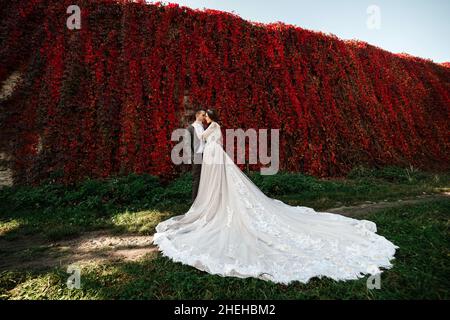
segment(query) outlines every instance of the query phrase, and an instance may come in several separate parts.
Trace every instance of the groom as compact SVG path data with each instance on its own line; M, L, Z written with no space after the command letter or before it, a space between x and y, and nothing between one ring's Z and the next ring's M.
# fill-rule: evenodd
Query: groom
M202 109L196 110L195 116L196 120L192 124L188 126L188 131L190 135L191 146L191 152L192 174L192 201L194 201L197 195L199 186L201 170L204 145L204 142L201 136L204 131L203 122L205 119L206 112Z

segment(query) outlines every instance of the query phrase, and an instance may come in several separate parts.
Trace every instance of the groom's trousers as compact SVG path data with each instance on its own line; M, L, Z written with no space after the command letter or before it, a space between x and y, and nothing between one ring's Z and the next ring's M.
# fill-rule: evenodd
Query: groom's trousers
M196 153L193 158L192 169L192 201L194 201L197 196L198 192L201 174L202 160L202 156L204 156L200 153Z

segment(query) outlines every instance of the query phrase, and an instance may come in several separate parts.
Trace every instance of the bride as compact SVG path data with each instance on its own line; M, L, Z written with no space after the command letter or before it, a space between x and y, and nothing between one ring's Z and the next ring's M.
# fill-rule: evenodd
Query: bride
M367 274L376 274L381 272L380 267L391 268L397 246L376 233L376 224L370 221L354 219L327 212L317 212L311 208L300 206L290 206L278 200L267 197L253 183L235 164L222 147L222 135L215 110L207 110L206 121L210 124L201 137L206 140L203 157L198 195L187 213L160 222L157 226L153 241L159 248L164 256L212 274L242 278L253 277L278 283L288 284L294 281L306 283L312 278L325 276L337 280L357 279Z

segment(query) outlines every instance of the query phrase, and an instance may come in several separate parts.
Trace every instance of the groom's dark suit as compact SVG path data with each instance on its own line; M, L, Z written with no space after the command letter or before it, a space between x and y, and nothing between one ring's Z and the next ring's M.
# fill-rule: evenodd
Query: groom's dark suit
M194 201L197 195L199 186L201 172L202 160L202 153L195 153L195 146L200 142L195 132L194 126L192 124L188 126L188 131L190 135L190 139L191 143L190 144L191 152L192 174L192 200Z

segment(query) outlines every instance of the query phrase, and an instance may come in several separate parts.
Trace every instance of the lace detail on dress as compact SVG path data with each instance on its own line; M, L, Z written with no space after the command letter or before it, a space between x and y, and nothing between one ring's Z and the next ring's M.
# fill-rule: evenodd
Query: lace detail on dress
M250 215L254 220L253 220L256 225L253 230L258 230L269 234L278 237L282 236L278 230L271 228L271 226L277 223L276 219L276 215L272 214L265 214L265 210L263 206L259 202L253 203L250 200L249 193L250 195L249 189L245 185L242 180L237 174L232 171L231 175L232 175L234 181L245 207Z
M229 244L228 247L228 251L227 249L228 256L233 257L234 257L235 252L238 247L236 244Z
M232 218L233 214L233 210L228 206L226 207L227 211L227 227L231 227Z

